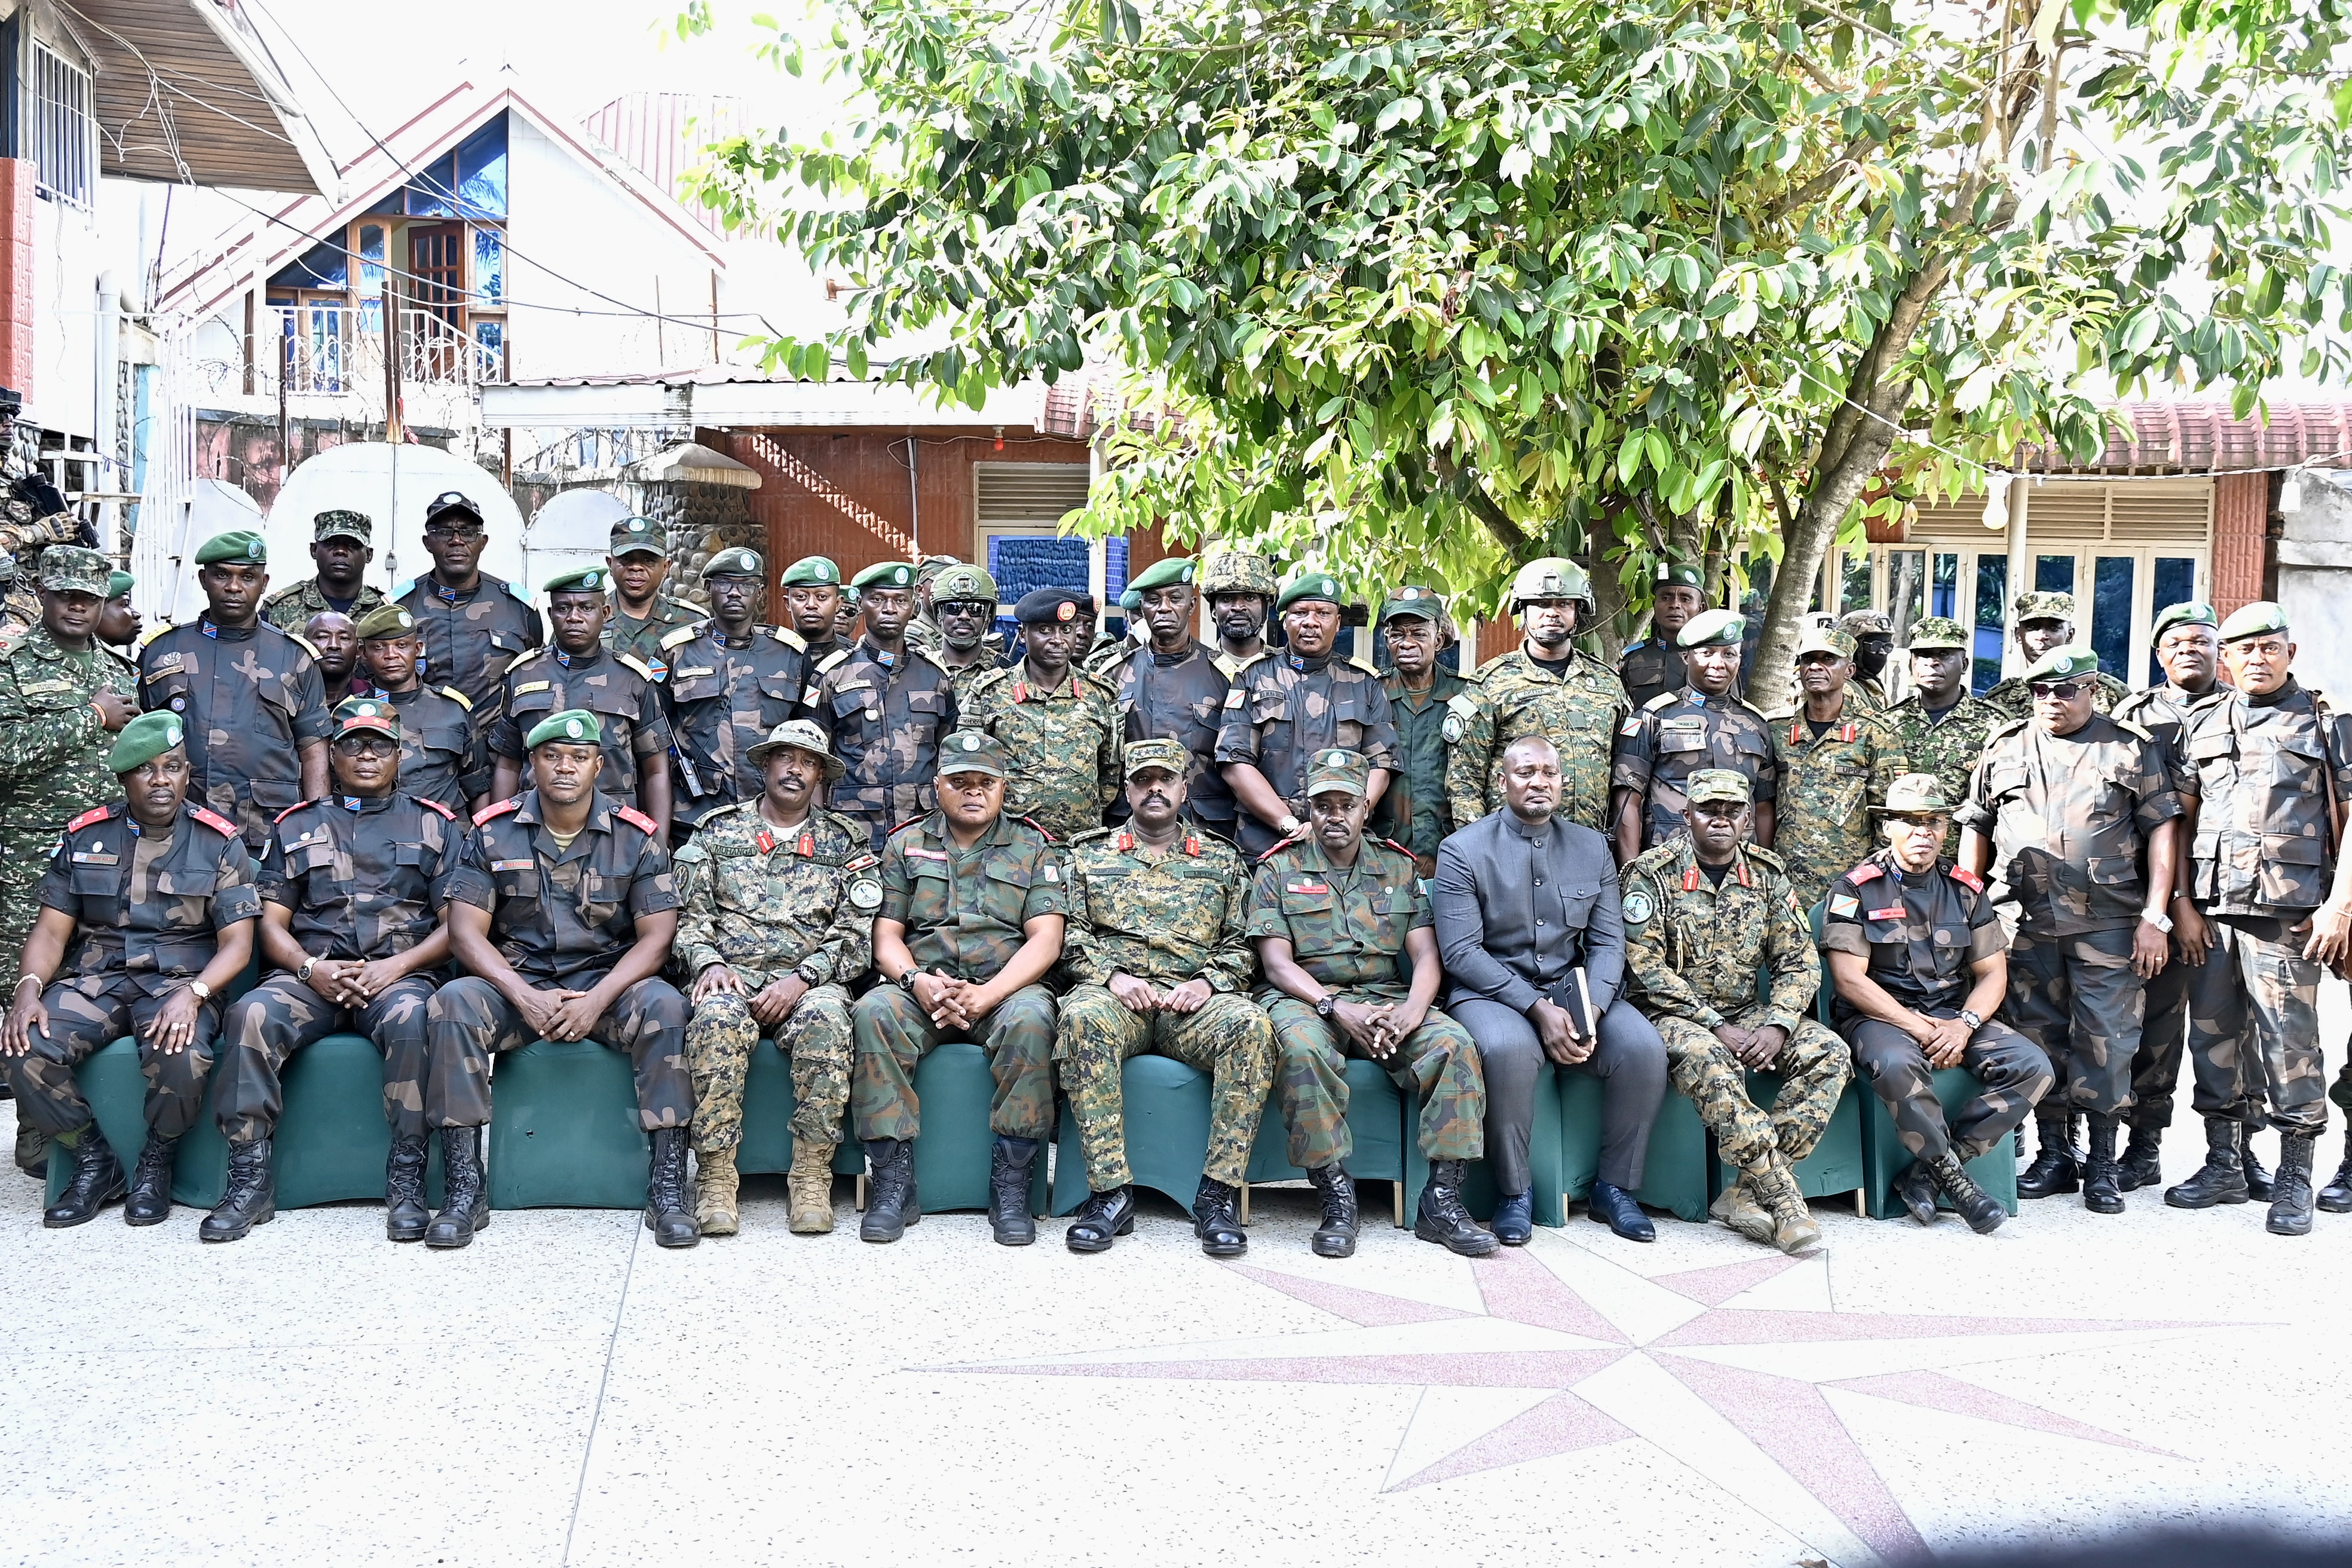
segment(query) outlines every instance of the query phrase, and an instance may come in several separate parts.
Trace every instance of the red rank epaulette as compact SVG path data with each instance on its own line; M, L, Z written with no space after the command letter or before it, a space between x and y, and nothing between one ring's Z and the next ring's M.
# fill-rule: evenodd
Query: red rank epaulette
M1024 681L1016 681L1013 689L1013 700L1016 702L1023 702L1027 700L1028 689Z
M802 858L813 858L815 850L814 839L812 832L804 830L796 842L795 847L795 854Z
M456 820L456 813L445 805L434 799L419 796L412 796L417 804L450 821Z
M311 803L306 800L297 802L277 814L272 820L273 826L284 821L286 817Z
M1291 846L1294 841L1285 838L1256 858L1255 864L1263 865ZM1131 847L1131 841L1121 845L1122 847ZM1124 840L1128 837L1122 833L1121 837Z
M76 817L67 825L67 831L73 832L110 817L110 806L101 805L87 811Z
M1683 891L1696 891L1700 884L1701 871L1694 866L1685 868L1682 882Z
M1049 844L1058 843L1059 839L1055 834L1045 828L1032 816L1023 816L1017 819L1031 827L1044 837Z
M921 815L892 826L886 834L886 837L909 827L917 826L925 819Z
M755 835L755 844L760 852L764 855L772 851L775 846L774 836L762 826Z
M1406 846L1392 838L1383 838L1378 840L1382 844L1405 855L1409 858L1413 858L1413 852Z
M472 821L477 826L482 826L499 816L519 810L520 797L511 797L485 806L473 815Z
M1196 858L1202 853L1202 841L1198 836L1188 834L1183 841L1183 849L1187 856Z
M236 825L225 817L204 807L190 807L190 814L195 820L232 838L239 837L239 830Z
M616 805L614 814L648 835L658 835L658 826L654 819L635 808L625 805Z
M1114 847L1120 852L1132 852L1136 847L1136 842L1131 832L1122 828L1114 840Z
M1978 892L1984 891L1984 883L1981 878L1969 869L1954 865L1948 868L1948 874L1954 879Z
M1739 885L1743 887L1752 887L1753 883L1747 861L1743 856L1735 867Z
M1882 868L1874 864L1865 863L1855 868L1848 873L1848 881L1858 887L1882 875Z

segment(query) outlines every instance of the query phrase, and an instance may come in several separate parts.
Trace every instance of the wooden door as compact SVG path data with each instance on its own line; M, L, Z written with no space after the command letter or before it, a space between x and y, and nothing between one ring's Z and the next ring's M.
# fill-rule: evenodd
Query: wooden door
M465 228L460 223L412 226L407 232L410 278L402 290L411 340L410 353L415 379L446 380L458 368L463 340Z

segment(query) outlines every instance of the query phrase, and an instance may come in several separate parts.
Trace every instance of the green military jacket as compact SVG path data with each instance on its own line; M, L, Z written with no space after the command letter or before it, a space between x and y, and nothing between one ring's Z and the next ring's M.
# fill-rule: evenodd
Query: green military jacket
M1433 927L1432 905L1418 879L1412 856L1395 845L1366 836L1352 868L1336 868L1312 837L1286 844L1258 862L1252 888L1246 931L1250 938L1279 938L1288 942L1298 965L1318 982L1336 990L1400 997L1408 990L1398 965L1410 931Z
M1686 836L1655 847L1627 864L1621 878L1630 989L1643 1012L1654 1018L1671 1016L1710 1029L1739 1018L1791 1031L1813 1006L1821 974L1806 914L1800 910L1781 860L1772 851L1740 844L1719 888L1698 864L1695 847ZM1769 970L1760 1002L1759 970Z
M601 647L575 657L552 645L518 659L504 677L498 715L488 727L486 743L490 755L521 765L528 773L526 740L530 731L551 714L572 709L591 710L599 718L604 764L596 788L624 802L635 802L641 773L666 766L673 738L658 681L652 668L631 654L606 654Z
M218 934L236 922L258 918L262 902L246 847L236 825L200 805L185 804L168 840L136 830L125 802L119 801L87 811L68 823L37 892L38 904L73 918L77 930L67 964L58 973L94 979L125 974L142 994L157 997L201 973L215 956Z
M59 648L44 627L37 626L26 632L0 638L0 842L47 847L68 819L89 806L125 798L120 780L105 764L113 739L90 704L98 690L108 689L137 706L137 671L131 662L94 640L90 649L77 653Z
M1801 709L1769 715L1778 729L1782 767L1772 851L1783 860L1801 908L1822 901L1830 882L1867 858L1878 837L1870 808L1883 805L1893 780L1910 770L1896 731L1879 714L1856 703L1850 685L1839 719L1817 738Z
M662 648L663 639L677 627L694 626L710 617L709 612L690 603L656 591L649 616L642 617L624 614L617 592L611 596L609 615L600 638L608 652L631 654L654 670L657 679L667 677L669 662Z
M1432 688L1419 694L1409 692L1393 668L1382 673L1382 688L1390 699L1391 721L1398 732L1397 761L1375 816L1375 831L1405 845L1420 862L1433 863L1439 844L1456 826L1445 783L1450 752L1444 734L1451 700L1469 688L1469 679L1439 665L1434 670Z
M1782 772L1776 729L1759 711L1732 693L1708 698L1693 688L1658 697L1619 726L1617 750L1612 767L1612 785L1633 791L1643 816L1644 847L1654 846L1675 835L1683 827L1686 781L1695 773L1717 768L1738 772L1749 779L1754 803L1777 806Z
M567 847L545 828L538 791L528 787L519 795L483 808L445 888L444 903L465 902L490 913L490 942L518 974L535 985L591 990L636 941L635 921L642 917L678 908L675 874L654 820L599 790L587 822Z
M2032 717L2032 704L2029 682L2021 676L2004 679L1990 689L1982 700L2001 712L2005 721L2023 720ZM2093 677L2095 710L2102 714L2113 714L2117 704L2129 694L2129 689L2119 679L2103 671Z
M851 984L871 967L871 924L884 900L865 827L823 809L813 809L795 832L776 830L761 816L755 798L719 807L705 816L694 836L673 856L681 909L673 953L689 978L715 963L727 963L753 993L793 973L811 985Z
M1912 769L1937 773L1948 801L1958 802L1967 796L1969 779L1991 731L2008 721L1997 709L1982 699L1964 695L1938 719L1931 719L1916 690L1887 710L1885 719L1895 730L1898 745Z
M2221 700L2200 706L2188 717L2183 742L2200 800L2195 837L2183 852L2194 856L2193 892L2203 909L2218 913L2274 917L2296 923L2326 900L2334 875L2330 810L2352 808L2352 717L2335 711L2321 695L2291 679L2262 702L2229 688Z
M301 634L310 617L337 608L330 604L315 577L304 580L269 596L262 605L261 617L282 630ZM349 607L339 611L355 621L385 602L384 592L362 582L359 595Z
M1609 667L1579 651L1563 673L1555 676L1529 656L1523 646L1482 668L1466 689L1451 699L1443 732L1450 749L1445 785L1454 822L1458 828L1502 805L1501 759L1508 745L1525 734L1539 734L1551 741L1561 753L1562 795L1556 816L1606 833L1613 738L1633 710L1622 683Z
M1201 977L1219 993L1244 993L1252 978L1253 954L1247 936L1248 877L1238 852L1221 840L1187 827L1172 845L1159 849L1144 846L1128 827L1084 835L1070 847L1070 924L1064 957L1065 971L1075 983L1107 984L1112 973L1124 973L1162 988Z
M894 830L880 854L881 900L876 913L905 927L905 942L919 969L950 977L983 983L994 977L1026 942L1025 922L1048 915L1067 913L1067 882L1057 851L1040 827L1006 813L969 849L957 847L940 811Z
M2183 811L2160 748L2145 731L2095 712L2083 728L2065 737L2049 734L2032 722L2012 723L1992 732L1957 823L1991 839L1994 901L2014 914L2020 930L2043 937L2134 928L2147 902L2146 845L2148 836Z
M1121 792L1124 724L1115 687L1072 667L1056 688L1042 687L1032 679L1024 663L986 674L971 683L969 707L959 698L961 727L989 732L1003 743L1010 770L1007 809L1032 819L1057 839L1067 840L1102 826L1104 811Z
M942 642L935 656L941 667L948 670L951 687L961 710L968 713L973 687L981 680L1004 668L1009 657L1007 640L1002 634L991 633L984 637L968 660L961 663L953 662L953 652Z

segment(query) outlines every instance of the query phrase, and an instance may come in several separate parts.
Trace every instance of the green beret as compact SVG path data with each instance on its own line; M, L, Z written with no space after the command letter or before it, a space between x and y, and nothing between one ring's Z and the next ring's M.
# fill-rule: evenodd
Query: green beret
M859 590L853 586L845 586L839 589L844 605L854 613L858 609L862 601L862 595Z
M814 555L795 560L785 571L781 579L781 585L786 587L800 585L841 586L841 577L838 566L830 558Z
M1444 601L1435 591L1423 586L1407 586L1385 601L1379 613L1378 622L1384 625L1391 619L1401 616L1440 622L1445 619Z
M1747 775L1735 770L1717 768L1697 770L1687 777L1685 792L1686 801L1693 805L1711 802L1731 802L1744 806L1751 804L1751 784Z
M1840 658L1852 659L1855 651L1855 637L1843 627L1815 625L1807 628L1801 637L1795 654L1798 659L1811 652L1827 652Z
M714 555L704 568L702 574L705 579L724 575L745 576L764 581L765 572L763 560L758 552L747 548L737 547L722 551Z
M565 573L545 581L542 591L551 595L561 592L586 592L601 594L610 586L610 570L603 566L591 566Z
M2035 620L2050 620L2072 622L2075 614L2075 604L2072 594L2053 591L2026 591L2019 594L2013 603L2016 622L2021 624Z
M401 730L397 710L390 701L373 698L352 698L339 704L333 710L335 724L333 737L338 740L350 733L363 731L378 732L398 741Z
M1948 649L1968 649L1971 645L1969 632L1956 619L1945 616L1927 616L1914 622L1908 647L1913 652Z
M1704 573L1699 568L1685 563L1662 561L1656 564L1654 574L1654 591L1671 586L1685 586L1699 589L1703 595L1705 588Z
M960 730L943 738L940 743L937 773L941 778L962 773L978 773L999 778L1008 777L1008 767L1000 743L995 736L978 730Z
M1142 771L1156 768L1171 772L1180 777L1186 776L1192 754L1181 741L1170 737L1154 737L1134 741L1126 744L1122 756L1123 776L1130 779Z
M1118 602L1121 609L1131 614L1141 610L1142 590L1131 586L1122 594Z
M130 772L184 743L184 726L176 713L158 711L141 714L129 721L116 738L106 761L109 770L118 774Z
M1197 574L1196 563L1187 556L1170 556L1154 563L1131 578L1128 586L1138 593L1163 587L1192 584Z
M668 547L667 531L658 523L638 516L632 516L615 521L610 530L608 553L614 558L642 552L667 557Z
M869 588L910 589L916 585L917 578L916 568L904 561L886 561L872 565L861 572L853 579L852 585L861 590Z
M2282 605L2273 602L2258 601L2244 605L2231 614L2219 626L2219 639L2225 643L2268 634L2284 634L2290 629Z
M982 603L992 606L999 602L999 587L989 573L978 566L959 563L938 574L931 584L934 603L940 605L953 603Z
M1310 573L1301 577L1281 592L1275 608L1279 613L1302 601L1316 600L1342 605L1345 602L1337 579L1325 573Z
M233 531L215 535L203 543L196 552L195 562L198 566L221 563L266 564L268 558L267 545L261 534L249 531Z
M582 709L570 709L552 713L530 729L525 739L527 750L534 750L543 744L553 742L601 744L602 735L601 722L594 712Z
M2053 648L2033 663L2022 674L2027 681L2053 681L2095 676L2100 671L2096 653L2086 645L2074 644Z
M72 545L53 545L43 551L37 563L40 585L47 590L89 594L101 598L109 596L105 593L110 569L108 559L96 550Z
M1688 649L1705 647L1738 645L1745 637L1746 624L1744 617L1727 609L1716 608L1704 611L1691 618L1681 630L1675 642L1678 648Z
M1869 808L1875 814L1890 816L1951 816L1955 808L1946 794L1938 774L1914 773L1899 776L1889 785L1885 805Z
M135 576L126 572L116 570L109 574L105 595L109 600L121 597L131 593L136 584Z
M345 509L332 509L314 514L313 542L318 542L335 538L348 538L365 545L372 544L372 520L363 513Z
M357 637L362 641L392 638L409 635L415 630L416 623L413 613L398 603L388 601L373 609L358 619L355 628Z
M2158 612L2153 623L2152 640L2160 640L2167 631L2178 626L2218 627L2219 618L2211 605L2200 602L2187 602L2168 605Z
M1304 792L1309 798L1332 790L1360 797L1367 792L1370 763L1364 754L1352 750L1334 748L1317 752L1311 756L1304 777Z

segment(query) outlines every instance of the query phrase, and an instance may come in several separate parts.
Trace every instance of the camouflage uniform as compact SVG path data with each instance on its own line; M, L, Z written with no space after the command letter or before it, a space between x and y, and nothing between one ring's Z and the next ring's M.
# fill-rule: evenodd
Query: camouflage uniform
M1853 1070L1846 1045L1811 1016L1819 984L1819 962L1786 871L1777 855L1749 844L1738 845L1719 885L1700 865L1688 835L1642 853L1623 869L1622 903L1633 995L1666 1045L1670 1082L1696 1107L1727 1163L1745 1171L1778 1149L1792 1165L1811 1152L1824 1131ZM1750 1099L1746 1068L1712 1031L1726 1023L1742 1028L1778 1026L1788 1036L1771 1068L1783 1081L1768 1117ZM1759 1000L1759 969L1769 969L1769 994Z
M14 556L20 569L19 587L29 599L30 612L24 623L27 629L41 622L36 567L39 556L49 546L95 543L94 539L69 508L37 516L37 508L13 489L0 487L0 555ZM23 465L11 454L4 466L12 485L28 479L39 480L38 471L19 471ZM5 433L0 431L0 444L5 444Z
M169 1141L185 1134L199 1119L221 1014L215 1000L199 1004L192 1037L184 1050L168 1054L148 1041L143 1032L174 991L199 975L216 954L218 932L258 917L260 902L236 826L204 807L184 806L170 837L160 845L137 826L119 802L88 811L69 823L38 889L39 903L75 919L78 933L66 964L43 995L49 1016L47 1034L34 1034L27 1055L0 1058L22 1118L54 1138L89 1125L93 1114L74 1079L74 1068L116 1039L134 1033L147 1089L143 1114L153 1135Z
M1235 679L1228 695L1215 754L1218 764L1254 764L1293 812L1304 816L1303 783L1308 759L1320 750L1337 748L1362 752L1372 768L1394 771L1396 734L1386 696L1372 671L1360 664L1333 656L1313 660L1291 654L1252 662ZM1280 832L1243 811L1236 816L1237 841L1246 854L1263 855L1282 839Z
M299 745L306 741L323 742L332 728L322 680L306 643L266 622L238 629L217 626L207 615L192 626L161 627L142 643L139 657L143 709L178 712L184 721L190 771L189 798L238 823L248 848L257 856L266 848L273 818L301 798Z
M918 970L980 983L995 977L1024 944L1027 921L1066 912L1066 885L1058 853L1042 829L1006 812L969 850L954 843L942 813L935 813L892 834L881 855L879 917L899 922ZM932 1022L908 988L885 983L859 999L853 1015L858 1057L852 1095L856 1135L861 1140L912 1140L919 1133L919 1104L911 1081L920 1058L955 1033ZM1017 990L974 1026L975 1040L989 1055L994 1085L990 1120L992 1131L1013 1138L1042 1140L1052 1136L1055 1009L1053 994L1042 982Z
M1374 831L1405 845L1414 858L1420 877L1433 876L1438 844L1457 826L1446 784L1450 757L1444 733L1452 700L1471 688L1468 679L1439 665L1433 670L1433 686L1420 693L1409 692L1394 669L1381 678L1399 738L1396 766L1373 816Z
M1979 879L1948 860L1920 877L1902 873L1890 850L1882 850L1830 884L1821 946L1866 959L1869 977L1900 1004L1932 1019L1957 1018L1974 983L1971 966L2004 950L2002 928ZM2054 1082L2049 1059L2038 1046L1998 1019L1987 1019L1971 1034L1959 1065L1979 1080L1979 1091L1948 1122L1925 1054L1914 1037L1894 1026L1870 1019L1837 996L1832 1008L1840 1030L1853 1047L1856 1062L1890 1114L1904 1149L1925 1164L1950 1151L1964 1163L1980 1157L2018 1127Z
M1867 857L1875 839L1871 807L1884 804L1893 780L1911 771L1895 731L1878 717L1860 708L1849 685L1842 712L1818 736L1801 709L1769 716L1779 731L1782 769L1772 850L1783 860L1800 908L1809 910L1822 900L1830 880Z
M2043 1050L2064 1080L2063 1099L2042 1110L2062 1119L2068 1109L2121 1117L2131 1104L2130 1068L2144 1025L2145 984L2130 967L2133 935L2147 900L2145 851L2147 836L2182 812L2159 748L2144 732L2095 713L2082 729L2063 737L2027 722L1994 731L1958 820L1993 842L1994 902L2016 924L2006 1010L2012 1025Z
M657 683L650 668L631 655L595 653L574 656L552 646L514 661L504 677L498 714L486 731L488 751L529 773L524 738L531 728L551 714L572 709L593 710L600 721L603 767L595 789L630 805L638 803L640 770L659 766L671 743L671 732Z
M656 590L650 616L640 617L624 613L617 589L609 599L608 616L601 635L601 645L608 653L631 655L655 671L658 680L670 672L664 650L667 637L680 627L696 626L709 618L709 612L694 604Z
M1625 646L1616 673L1631 705L1637 710L1662 695L1685 690L1688 688L1687 671L1679 649L1664 638L1653 635Z
M301 581L266 598L261 607L261 618L282 630L300 635L312 616L331 612L343 614L355 621L386 602L384 592L362 582L357 597L348 605L341 608L330 603L316 577Z
M411 950L432 935L463 837L454 814L436 801L397 791L379 798L336 796L295 806L278 819L263 858L258 883L261 900L290 910L289 935L312 957L341 961L386 960ZM282 1110L281 1071L294 1053L336 1032L365 1034L383 1056L384 1114L396 1137L424 1138L427 1007L442 975L431 971L406 974L358 1010L332 1004L293 973L280 970L227 1008L215 1117L228 1142L241 1144L269 1137Z
M472 704L478 728L497 717L502 678L516 660L546 642L542 621L520 588L484 573L472 590L460 595L431 574L394 585L390 598L412 612L425 651L419 676L427 681L456 686Z
M791 1127L795 1141L837 1144L853 1068L849 986L871 967L871 921L881 897L863 831L856 824L824 810L813 810L794 836L770 827L753 799L715 808L675 858L681 915L673 950L680 971L690 982L716 963L730 964L742 985L741 994L717 992L694 1004L685 1044L696 1098L691 1140L698 1154L728 1153L740 1146L745 1073L763 1028L750 1013L749 999L770 984L796 973L810 987L773 1035L790 1062L795 1105Z
M961 657L942 643L936 655L939 663L949 671L951 687L961 711L969 708L972 688L981 680L1004 668L1018 656L1008 646L1008 640L1003 633L986 634L969 656Z
M1124 725L1115 688L1071 668L1057 689L1049 689L1033 682L1024 663L984 676L970 686L970 705L958 696L961 727L986 731L1000 741L1009 763L1007 811L1028 817L1059 841L1101 827L1106 808L1123 791L1120 766Z
M1253 962L1244 922L1248 877L1239 855L1215 837L1189 832L1166 847L1150 848L1125 827L1084 836L1071 847L1068 931L1063 968L1074 984L1064 998L1055 1051L1061 1079L1078 1125L1090 1192L1109 1192L1130 1182L1124 1141L1121 1063L1141 1053L1166 1056L1212 1074L1212 1121L1203 1174L1230 1186L1242 1184L1273 1073L1274 1046L1267 1014L1245 994ZM1123 972L1163 990L1199 977L1215 993L1198 1013L1132 1013L1107 987L1111 975Z
M778 627L754 627L740 646L730 643L716 618L688 627L669 628L658 649L667 663L667 687L672 713L675 816L680 823L699 824L722 806L757 800L765 786L761 771L747 755L773 728L800 713L811 680L805 644L797 634Z
M1964 694L1937 718L1929 714L1916 690L1886 710L1885 720L1895 731L1897 746L1912 769L1937 773L1948 801L1966 799L1970 777L1990 731L2010 721L1987 701Z
M1523 647L1482 668L1465 689L1451 698L1442 732L1451 748L1446 772L1446 792L1455 826L1465 826L1502 805L1501 764L1507 748L1524 734L1538 734L1551 741L1560 752L1562 795L1557 816L1599 831L1606 831L1612 739L1633 709L1614 672L1580 651L1558 675L1539 664Z
M1237 805L1216 763L1215 752L1230 681L1210 647L1193 639L1176 656L1160 655L1146 645L1101 668L1101 679L1115 688L1126 741L1169 737L1183 742L1191 757L1187 772L1187 816L1230 841L1236 832ZM1116 820L1124 820L1128 810L1122 795L1115 794L1108 813Z
M567 849L544 830L537 789L528 789L479 813L445 890L444 904L462 901L490 912L489 941L524 982L541 989L591 990L636 941L635 919L678 907L674 875L653 819L597 793L586 823ZM428 1009L429 1069L425 1109L430 1127L479 1127L491 1120L489 1058L529 1044L533 1037L521 1014L484 979L467 974L441 988ZM641 1124L646 1130L688 1127L694 1109L693 1088L684 1054L686 999L665 980L651 976L629 986L586 1036L631 1057Z
M897 656L885 655L869 637L861 637L839 663L830 664L819 678L808 714L825 732L835 753L845 765L845 775L835 784L829 805L867 827L871 847L878 852L891 828L929 810L936 804L931 783L936 774L940 738L959 727L959 710L949 674L929 656L909 645Z
M1246 935L1286 940L1299 966L1342 1001L1375 1006L1402 1001L1410 991L1399 967L1411 930L1434 930L1431 905L1407 851L1367 836L1351 868L1336 868L1314 839L1287 844L1257 864L1251 899ZM1366 1054L1336 1023L1322 1019L1313 1005L1261 984L1256 995L1271 1020L1276 1049L1275 1096L1288 1133L1290 1163L1309 1171L1346 1158L1352 1151L1344 1060ZM1475 1044L1459 1024L1433 1007L1391 1060L1390 1074L1420 1104L1419 1147L1432 1160L1477 1160L1484 1153L1485 1084Z
M42 607L37 585L30 574L22 571L14 554L0 551L0 637L20 636L41 624Z
M490 763L468 699L453 685L432 689L420 683L398 693L366 684L353 694L386 701L395 710L401 729L401 753L398 781L402 792L441 804L457 815L469 815L474 802L488 795L492 784Z
M2032 701L2027 679L2021 675L2005 679L1989 689L1981 700L2000 714L2002 723L2032 718ZM2095 711L2104 715L2113 715L2117 705L2130 694L2130 689L2121 680L2102 671L2089 678L2093 685Z
M1775 729L1755 708L1733 695L1707 698L1692 689L1659 697L1620 724L1611 785L1633 791L1643 808L1643 846L1651 848L1682 830L1685 803L1685 784L1690 774L1705 769L1724 768L1747 776L1755 805L1776 805L1783 769Z
M135 668L100 643L79 654L61 649L38 624L24 634L0 638L0 980L13 987L22 950L37 918L38 886L66 821L92 805L123 799L123 786L105 764L112 740L90 703L97 690L110 689L136 706Z

